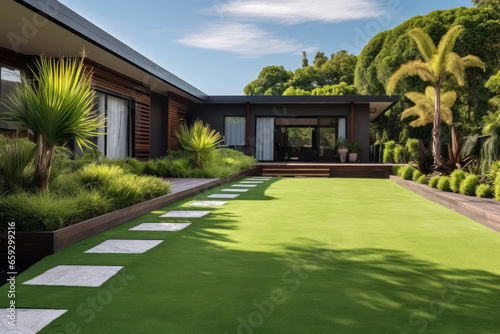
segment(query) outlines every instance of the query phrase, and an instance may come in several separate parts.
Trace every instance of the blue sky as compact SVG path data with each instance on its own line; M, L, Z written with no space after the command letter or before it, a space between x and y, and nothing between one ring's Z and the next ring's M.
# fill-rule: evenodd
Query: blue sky
M262 68L269 65L283 65L288 70L293 70L301 65L301 50L307 50L311 61L318 50L330 54L343 49L351 53L358 54L369 39L377 33L394 27L415 15L424 15L433 10L472 5L470 0L211 0L166 1L162 0L59 0L64 4L98 26L158 64L206 93L212 95L241 95L246 84L255 79Z

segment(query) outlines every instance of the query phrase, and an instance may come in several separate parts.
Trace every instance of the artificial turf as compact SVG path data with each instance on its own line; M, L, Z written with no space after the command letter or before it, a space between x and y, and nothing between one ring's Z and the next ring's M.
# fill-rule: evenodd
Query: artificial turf
M18 277L16 303L18 307L69 309L39 333L384 333L408 334L413 333L500 333L500 234L409 191L388 180L346 179L271 179L219 207L197 209L213 211L203 218L158 218L161 214L176 209L193 210L188 204L195 200L204 200L208 194L217 193L220 187L146 215L71 246L39 262ZM125 269L98 288L43 286L28 286L19 284L59 264L122 265ZM163 243L143 254L87 254L83 253L106 239L165 239ZM143 222L192 222L190 226L178 232L142 232L128 230ZM0 289L0 305L7 306L7 285Z

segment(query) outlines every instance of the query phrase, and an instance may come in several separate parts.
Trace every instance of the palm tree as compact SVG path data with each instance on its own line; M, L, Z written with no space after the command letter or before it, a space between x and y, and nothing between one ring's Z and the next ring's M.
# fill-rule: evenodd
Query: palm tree
M18 86L12 94L7 97L4 103L8 110L2 115L1 119L7 122L25 127L33 131L36 137L37 151L35 159L35 182L40 191L45 191L48 187L52 163L56 147L63 145L71 140L75 140L79 147L94 145L89 138L99 135L98 128L104 126L105 119L93 112L95 94L91 86L92 73L87 71L83 62L84 56L80 59L74 58L48 59L42 55L35 63L35 69L32 69L34 80L22 79L22 85Z
M202 120L197 119L191 128L190 128L185 124L180 127L176 130L176 136L182 149L196 152L196 163L198 168L202 168L201 154L214 148L223 139L220 133L210 128L209 124L204 124Z
M387 92L390 96L395 89L397 82L406 77L418 75L423 81L432 83L435 90L435 100L432 137L433 141L432 151L435 161L441 156L441 144L440 140L441 134L441 89L443 82L450 77L454 77L460 86L465 85L465 70L469 67L478 67L485 70L484 64L479 57L470 55L461 57L453 51L457 38L463 30L463 26L455 26L448 31L442 38L438 46L436 47L430 36L421 29L417 28L412 29L409 33L416 43L424 60L415 60L402 65L391 77L387 84Z
M401 115L401 120L413 116L417 116L417 119L409 123L410 126L415 127L424 126L433 122L434 117L435 95L436 92L433 86L428 86L425 90L425 94L414 92L407 93L405 96L411 100L416 105L403 111ZM449 125L451 125L453 121L453 117L451 109L455 102L457 97L456 92L452 91L441 94L441 106L440 111L441 117L441 121Z

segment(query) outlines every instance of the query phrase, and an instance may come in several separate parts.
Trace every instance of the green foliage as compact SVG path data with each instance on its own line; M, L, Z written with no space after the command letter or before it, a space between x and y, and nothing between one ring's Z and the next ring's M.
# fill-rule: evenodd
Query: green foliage
M497 11L500 11L500 2L497 0L472 0L472 1L476 6L481 8L482 7L484 8L489 7L493 8Z
M393 167L392 165L392 173L397 176L399 176L399 173L403 166L398 165L394 165Z
M451 191L450 186L450 178L446 176L442 176L439 180L438 185L437 183L437 188L442 191L447 191L447 192Z
M356 141L351 141L353 142L348 142L347 145L348 148L351 153L359 153L362 149L362 147L360 143Z
M425 177L421 172L416 169L415 168L412 178L412 180L416 182L423 176Z
M91 188L102 187L107 184L111 180L117 178L121 176L125 173L123 169L116 165L100 165L92 164L84 167L78 172L79 179L82 184L86 187Z
M410 139L412 138L408 139L405 146L407 149L410 155L412 161L417 162L419 158L419 143L418 139Z
M257 79L248 84L244 89L245 95L353 95L357 95L357 89L353 86L354 80L354 70L356 65L357 57L344 50L331 55L330 60L323 52L318 52L314 59L313 66L309 66L307 55L303 51L303 59L302 66L293 71L286 71L283 66L268 66L263 68Z
M394 150L396 146L395 142L393 141L389 141L384 144L383 158L383 162L386 163L393 163L395 162L394 157Z
M470 174L466 176L466 177L460 184L460 193L464 195L475 195L477 186L479 185L479 175Z
M463 170L459 169L455 169L450 175L450 186L451 190L455 193L459 193L460 191L460 185L465 178L466 178L466 174Z
M426 184L424 185L428 184L427 177L424 175L422 175L415 181L420 184Z
M409 31L416 27L420 27L429 34L435 43L453 26L462 25L464 30L455 44L454 51L461 57L471 54L480 57L486 64L486 73L478 69L467 69L466 85L462 87L456 87L456 83L452 81L444 85L443 90L455 90L457 94L457 102L452 109L455 120L463 120L460 129L465 136L477 130L482 117L488 109L488 95L483 88L484 84L492 74L498 72L500 68L498 60L500 56L500 12L489 9L459 7L454 9L435 11L423 16L415 16L395 28L380 33L370 40L358 57L355 75L355 85L358 89L360 94L369 94L380 95L385 93L385 87L389 78L401 65L419 58L419 53L416 42L408 35ZM408 107L409 100L404 97L405 93L412 91L424 91L427 85L417 77L409 77L402 80L396 88L393 94L402 96L399 103L384 115L377 118L371 130L375 133L387 130L389 139L398 140L400 132L411 120L400 121L401 112ZM428 138L431 134L431 126L419 128L410 128L410 137L417 138ZM478 90L484 93L477 94Z
M495 199L498 199L496 200L500 201L500 173L497 173L493 186L494 187L494 191Z
M480 198L492 198L493 196L493 188L491 185L485 184L479 184L476 189L476 196Z
M439 182L442 177L440 176L434 176L436 177L432 177L429 182L429 186L432 188L437 188Z
M407 180L411 180L413 179L413 175L416 170L414 167L407 165L408 166L404 166L401 170L400 168L400 177L403 179Z
M23 77L21 85L15 87L15 91L2 102L6 106L8 111L2 114L0 118L4 121L30 129L37 135L38 152L35 161L35 181L40 190L45 191L48 186L52 162L56 146L61 146L73 139L80 147L93 145L89 138L99 135L98 129L106 124L103 116L99 116L92 112L94 101L95 93L92 87L92 74L86 70L83 59L72 58L48 59L42 55L35 63L33 74L34 80L29 80Z
M217 144L221 142L223 138L220 133L210 128L210 124L205 124L200 120L198 118L190 128L185 124L176 131L176 136L179 141L180 147L184 150L195 152L197 156L196 163L198 168L202 168L202 154L214 149Z
M2 214L0 217L0 225L4 231L6 228L6 224L10 221L15 221L18 223L17 228L23 231L52 231L93 217L108 212L111 206L110 200L98 192L92 191L82 191L73 196L59 197L51 192L35 193L20 192L0 199L0 211Z
M25 188L30 188L33 181L34 168L33 167L33 160L36 153L36 145L25 138L8 139L0 135L0 191L6 191L10 194Z

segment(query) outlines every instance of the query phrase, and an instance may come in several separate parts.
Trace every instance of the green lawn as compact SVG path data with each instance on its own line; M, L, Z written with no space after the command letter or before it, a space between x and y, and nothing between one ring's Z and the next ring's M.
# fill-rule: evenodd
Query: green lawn
M76 244L41 261L18 277L17 307L70 309L39 333L135 333L379 333L383 334L438 333L500 333L500 234L409 191L388 180L344 179L273 179L244 193L202 218L186 219L157 218L161 214L177 208L189 209L186 204L216 192L218 188L146 215ZM124 265L124 271L98 288L23 286L19 284L59 264ZM83 254L86 250L110 238L135 239L165 239L163 243L143 254ZM179 232L133 232L127 230L143 222L193 222L191 226ZM0 288L1 306L6 306L7 286Z

